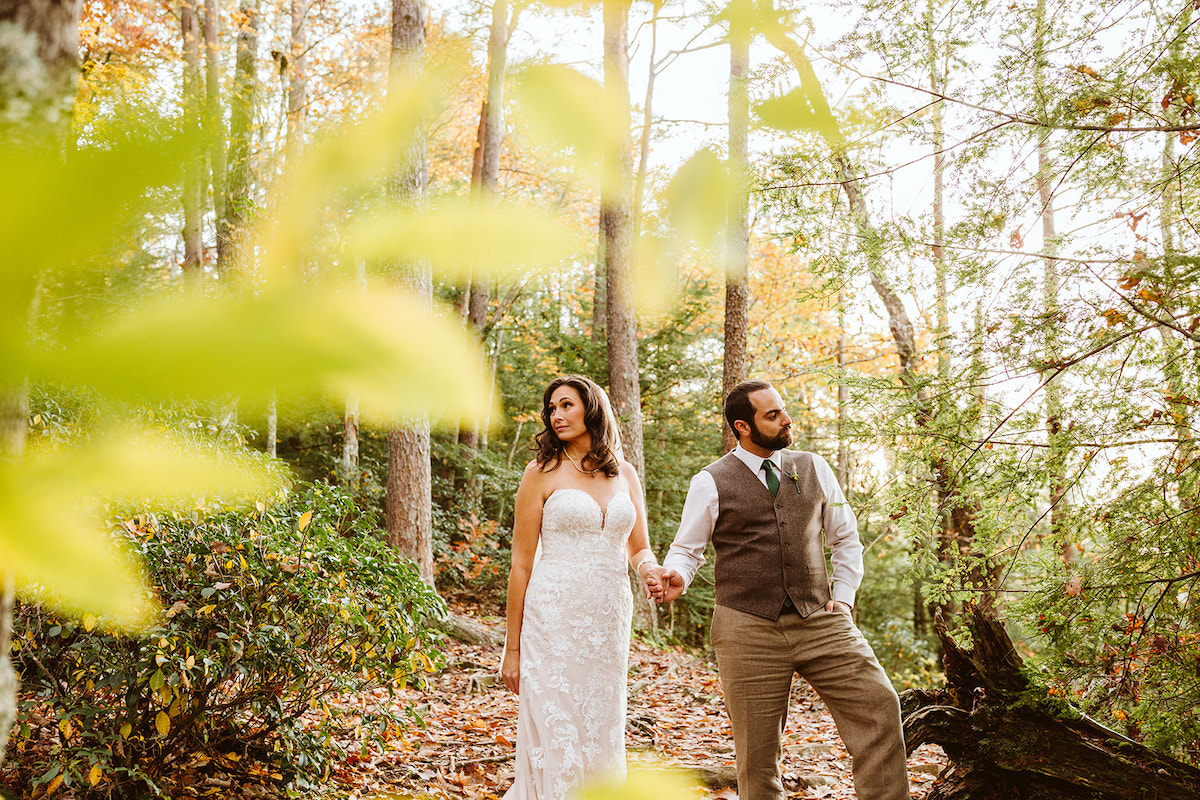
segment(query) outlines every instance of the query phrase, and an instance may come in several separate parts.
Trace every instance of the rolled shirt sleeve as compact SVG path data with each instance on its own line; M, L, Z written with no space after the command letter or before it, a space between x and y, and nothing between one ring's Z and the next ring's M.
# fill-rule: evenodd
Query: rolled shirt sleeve
M864 574L863 559L863 549L858 533L856 518L842 491L834 473L824 458L813 452L814 465L818 478L827 499L823 515L823 524L826 542L831 554L831 598L852 607Z

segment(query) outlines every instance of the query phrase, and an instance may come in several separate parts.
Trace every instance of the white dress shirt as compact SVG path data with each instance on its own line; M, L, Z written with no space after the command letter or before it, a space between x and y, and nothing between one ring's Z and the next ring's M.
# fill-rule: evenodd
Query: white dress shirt
M853 607L856 593L863 576L862 546L858 535L856 518L846 500L833 471L820 455L811 452L817 477L827 499L822 520L826 543L831 552L831 599ZM696 572L705 562L705 551L712 537L719 510L719 497L714 479L707 470L701 470L691 481L682 512L679 529L663 563L664 567L675 570L682 576L685 586L689 586ZM766 486L766 474L762 457L751 454L739 445L732 451ZM769 457L778 475L783 476L780 451L775 451Z

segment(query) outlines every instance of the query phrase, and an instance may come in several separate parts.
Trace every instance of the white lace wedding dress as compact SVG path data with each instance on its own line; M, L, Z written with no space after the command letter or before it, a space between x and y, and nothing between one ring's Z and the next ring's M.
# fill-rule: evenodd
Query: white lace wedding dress
M591 778L625 777L624 737L628 660L633 600L626 568L626 543L635 521L636 511L628 493L620 490L603 510L587 491L559 488L547 500L543 508L540 555L533 568L526 593L521 632L519 706L514 783L503 800L564 800L571 790Z

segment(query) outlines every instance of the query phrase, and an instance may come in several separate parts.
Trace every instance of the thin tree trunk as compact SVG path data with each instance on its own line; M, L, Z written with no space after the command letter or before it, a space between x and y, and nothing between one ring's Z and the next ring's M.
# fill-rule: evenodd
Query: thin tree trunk
M838 297L839 321L839 334L837 346L837 354L839 377L837 393L837 435L838 441L837 474L839 484L844 493L848 493L850 476L849 471L849 447L845 432L848 403L848 390L845 380L847 361L847 337L845 327L845 291L840 289Z
M633 279L633 250L630 193L629 142L627 136L609 150L602 191L600 223L604 241L605 269L607 280L607 335L609 362L609 392L620 425L625 458L643 475L642 424ZM604 19L605 88L628 109L628 52L627 37L629 0L605 0Z
M937 400L928 407L931 414L939 415L947 409L950 390L950 362L948 349L949 327L947 267L944 244L945 230L944 197L944 139L942 102L934 102L932 113L933 183L932 214L933 218L932 245L936 290L937 316ZM946 481L939 481L936 494L939 531L937 538L937 558L943 564L948 564L957 558L959 550L951 509L954 499ZM946 82L939 68L935 24L936 0L930 0L926 6L925 27L928 67L931 90L936 94L942 93ZM928 629L928 611L922 607L919 618L914 618L914 628L923 634ZM932 612L940 611L947 615L957 613L957 604L951 599L934 607ZM914 585L918 595L924 595L920 582Z
M748 83L751 35L741 18L734 14L730 24L730 65L728 99L728 156L730 172L736 177L739 188L736 201L731 204L726 224L726 242L723 376L722 381L722 398L737 385L748 378L748 329L749 291L748 283L749 241L748 203L749 189L748 137L749 125L749 106ZM730 452L738 442L728 424L722 424L723 452Z
M191 287L197 287L203 276L203 256L202 223L205 167L201 149L197 149L184 166L182 201L184 216L183 234L184 254L182 269L185 283ZM182 101L185 130L197 145L200 141L200 122L202 107L202 98L200 88L200 66L199 43L201 33L196 0L182 0L180 9L183 61L183 82Z
M359 399L358 395L353 395L347 400L343 423L343 444L341 464L341 475L343 485L355 491L361 488L361 484L359 472Z
M605 178L601 193L600 225L602 234L607 293L606 303L607 313L608 371L610 399L619 424L625 459L632 464L644 481L645 469L643 451L638 352L633 280L633 230L629 157L630 145L627 133L606 155ZM604 81L606 91L621 101L625 119L629 120L628 0L604 0ZM642 599L643 592L635 591L641 625L652 631L657 631L657 613L652 603Z
M644 97L641 132L639 140L639 151L638 164L635 176L633 195L633 209L632 214L634 229L632 236L635 242L639 241L642 228L642 215L646 180L648 171L648 162L651 145L653 122L653 94L658 68L656 60L658 24L661 4L655 3L652 9L652 17L650 23L650 34L651 38L646 89Z
M432 587L434 583L432 548L432 516L430 424L426 416L409 418L402 427L388 433L388 464L385 503L385 522L389 540L401 556L415 563L422 579ZM422 0L392 0L390 63L393 80L419 80L422 74L425 54L426 9ZM413 120L411 129L400 133L409 142L404 161L391 174L388 190L392 201L399 205L414 207L424 203L427 180L427 159L424 120ZM395 272L403 287L431 311L432 301L432 278L428 264L416 262L396 266Z
M203 124L210 166L214 217L220 225L225 216L226 165L225 135L221 109L219 51L219 12L217 0L205 0L203 26L205 49L205 109Z
M1173 488L1182 508L1191 510L1197 506L1196 493L1197 481L1194 468L1189 469L1195 453L1195 439L1191 432L1192 409L1187 399L1184 371L1187 356L1185 347L1175 332L1168 327L1159 325L1158 330L1164 346L1163 372L1166 384L1165 403L1171 417L1177 443L1175 458L1178 477ZM1165 133L1160 166L1163 191L1160 203L1160 231L1162 240L1165 285L1176 286L1175 265L1179 254L1176 249L1176 227L1178 223L1180 168L1176 162L1174 149L1175 133ZM1176 61L1182 58L1182 42L1192 18L1192 9L1185 6L1169 50L1171 59ZM1165 112L1177 119L1177 105L1173 105ZM1174 317L1175 306L1173 301L1167 311Z
M1055 365L1061 360L1061 314L1059 298L1060 281L1058 260L1056 256L1058 247L1052 191L1053 171L1049 140L1050 132L1048 128L1038 132L1036 183L1040 205L1042 233L1044 319L1041 327L1044 338L1043 352L1041 357L1043 380L1059 368ZM1048 449L1047 464L1051 538L1064 561L1070 563L1077 558L1078 552L1067 530L1065 460L1068 447L1064 442L1062 419L1063 411L1062 386L1060 381L1049 381L1045 388L1045 410ZM1046 117L1047 28L1049 24L1045 0L1038 0L1035 9L1033 54L1035 70L1035 86L1039 116Z
M251 147L253 135L253 123L257 101L257 84L256 67L258 46L259 0L242 0L239 12L234 84L230 100L230 142L223 217L218 220L217 241L217 268L223 280L232 274L241 247L251 194Z
M0 39L0 136L9 147L63 150L68 138L78 72L80 0L0 0L0 27L5 33ZM0 564L0 764L16 717L19 680L9 657L15 578ZM28 382L24 380L0 387L0 459L16 461L23 457L26 444L29 396ZM9 307L27 310L27 322L31 327L41 283L31 275L26 281L13 281L5 288L16 300Z

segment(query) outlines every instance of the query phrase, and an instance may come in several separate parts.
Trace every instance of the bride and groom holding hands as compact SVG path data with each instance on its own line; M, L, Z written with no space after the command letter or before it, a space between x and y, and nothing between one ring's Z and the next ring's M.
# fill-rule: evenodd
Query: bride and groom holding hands
M859 800L906 800L909 796L898 697L849 613L864 571L856 521L829 466L818 454L790 450L791 422L779 393L766 381L741 383L725 398L724 417L739 439L736 449L701 470L691 481L677 534L661 566L650 550L644 498L636 470L622 459L615 418L603 389L588 378L569 374L553 380L544 393L541 430L517 492L507 604L508 633L501 669L506 686L519 694L515 779L504 800L561 800L589 779L624 775L627 668L633 605L626 564L638 573L648 597L659 603L677 599L691 582L710 542L715 552L715 603L711 631L726 708L732 723L740 800L783 800L779 763L793 672L808 680L828 707L853 762L854 783Z

